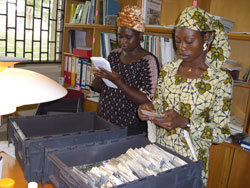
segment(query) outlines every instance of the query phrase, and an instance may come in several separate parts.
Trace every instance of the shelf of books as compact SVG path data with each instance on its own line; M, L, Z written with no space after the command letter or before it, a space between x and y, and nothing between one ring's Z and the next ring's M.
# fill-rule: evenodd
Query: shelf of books
M83 57L65 53L64 55L65 59L64 76L64 82L66 85L77 86L80 88L85 88L89 85L90 85L92 77L91 74L91 65L90 60L89 58L85 58Z
M68 35L69 39L68 42L67 49L65 49L63 53L64 61L64 67L63 72L65 84L85 89L89 89L89 85L91 85L93 78L92 71L92 67L90 57L95 56L101 56L106 58L109 53L113 49L117 47L115 30L112 34L112 30L96 29L89 31L89 27L86 31L82 27L82 30L70 30ZM90 37L87 36L96 36L97 39ZM91 38L93 40L89 42L87 38ZM95 42L99 40L101 42ZM97 55L93 55L94 52ZM96 49L94 50L91 49Z
M112 49L117 47L116 42L116 32L117 28L115 25L117 14L120 10L120 2L115 0L65 0L65 7L64 32L62 68L61 74L65 79L65 84L73 86L79 86L80 88L89 89L88 85L90 85L93 79L91 63L90 58L92 56L100 56L105 57L109 54Z

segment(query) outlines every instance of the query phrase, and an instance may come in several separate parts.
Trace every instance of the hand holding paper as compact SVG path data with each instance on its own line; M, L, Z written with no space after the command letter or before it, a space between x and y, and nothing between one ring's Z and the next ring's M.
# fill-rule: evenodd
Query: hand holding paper
M161 114L155 112L151 112L146 110L141 110L142 114L146 115L150 117L162 118L165 117Z
M93 63L93 64L96 69L100 69L98 68L101 67L105 69L110 72L112 72L110 65L110 64L105 58L99 57L92 57L90 58ZM117 88L117 87L114 83L107 79L103 78L102 78L105 84L108 86L113 88Z

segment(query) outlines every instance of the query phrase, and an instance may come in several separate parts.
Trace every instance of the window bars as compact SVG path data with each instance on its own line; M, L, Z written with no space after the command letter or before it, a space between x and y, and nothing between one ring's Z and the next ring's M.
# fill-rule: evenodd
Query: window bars
M0 56L5 56L25 58L30 59L34 62L61 62L62 44L63 37L64 9L64 0L0 0Z

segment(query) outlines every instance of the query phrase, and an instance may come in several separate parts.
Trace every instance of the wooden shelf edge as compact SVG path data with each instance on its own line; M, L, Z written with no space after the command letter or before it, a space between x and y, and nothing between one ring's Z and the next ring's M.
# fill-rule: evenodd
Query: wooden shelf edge
M229 39L238 40L250 41L250 34L246 34L232 33L228 33L228 35Z
M104 29L117 30L117 27L113 25L109 25L93 24L79 24L65 23L64 26L66 28L77 28L82 29L80 28L92 29L96 28L97 29Z
M174 29L171 29L159 27L146 27L145 30L145 32L159 33L168 34L172 34L174 33ZM228 38L234 40L250 41L250 34L246 34L232 33L228 33Z
M162 33L165 34L173 34L174 33L174 29L163 28L159 27L161 28L157 27L146 27L145 30L145 32Z
M80 29L84 28L89 29L95 29L93 28L100 29L104 29L117 30L117 26L111 25L93 24L80 24L64 23L64 27L67 28L72 28L76 29L76 28ZM174 33L174 29L172 29L161 27L146 27L145 30L146 34L148 32L156 33L171 34L173 34ZM230 39L235 40L239 40L250 41L250 36L249 34L233 33L228 33L229 40Z
M234 83L234 86L246 88L250 89L250 84L244 83Z

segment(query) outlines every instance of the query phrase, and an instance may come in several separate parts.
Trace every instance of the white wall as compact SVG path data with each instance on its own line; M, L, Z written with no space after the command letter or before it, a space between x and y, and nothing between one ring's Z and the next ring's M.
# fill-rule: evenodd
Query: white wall
M46 76L56 81L57 83L58 81L58 80L60 76L61 68L61 64L47 64L49 65L43 64L36 64L38 65L30 64L26 64L24 65L15 65L15 67L21 68L37 72Z

